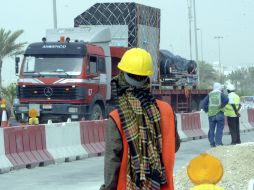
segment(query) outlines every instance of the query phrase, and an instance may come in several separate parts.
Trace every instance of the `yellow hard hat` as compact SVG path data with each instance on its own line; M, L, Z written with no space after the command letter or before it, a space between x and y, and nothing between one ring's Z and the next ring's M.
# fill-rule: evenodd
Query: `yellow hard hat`
M195 185L206 184L216 184L220 181L222 177L224 172L223 167L220 161L216 158L206 153L203 153L191 160L187 168L187 173L190 179Z
M139 48L133 48L131 49L126 51L123 56L121 60L118 65L118 67L120 70L131 74L143 76L148 76L153 75L154 71L153 70L152 59L150 53L143 49Z

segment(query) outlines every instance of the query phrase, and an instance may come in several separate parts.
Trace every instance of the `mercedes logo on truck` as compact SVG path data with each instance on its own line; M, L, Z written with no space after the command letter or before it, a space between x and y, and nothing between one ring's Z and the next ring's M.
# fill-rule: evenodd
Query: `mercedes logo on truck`
M44 92L45 96L49 97L52 96L53 92L53 89L50 87L46 87L45 89L44 87Z

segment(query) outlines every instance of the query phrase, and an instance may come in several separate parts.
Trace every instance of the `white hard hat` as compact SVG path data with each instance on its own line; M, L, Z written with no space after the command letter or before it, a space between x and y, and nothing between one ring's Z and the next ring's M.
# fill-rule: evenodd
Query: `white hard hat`
M232 91L236 90L235 89L235 86L232 84L228 84L227 86L227 90Z
M220 83L216 82L215 82L213 86L213 90L221 90L222 89L222 85Z

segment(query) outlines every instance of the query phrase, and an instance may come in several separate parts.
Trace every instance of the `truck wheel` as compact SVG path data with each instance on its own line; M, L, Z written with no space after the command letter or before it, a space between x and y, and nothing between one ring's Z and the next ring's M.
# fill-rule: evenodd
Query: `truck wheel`
M103 114L101 106L98 104L94 104L92 108L91 107L90 116L90 120L98 120L102 118L103 118Z
M200 100L199 105L198 109L199 107L199 112L203 107L203 100Z
M191 113L193 111L198 111L199 107L198 109L198 105L196 101L194 100L192 100L190 107L191 111L190 109Z

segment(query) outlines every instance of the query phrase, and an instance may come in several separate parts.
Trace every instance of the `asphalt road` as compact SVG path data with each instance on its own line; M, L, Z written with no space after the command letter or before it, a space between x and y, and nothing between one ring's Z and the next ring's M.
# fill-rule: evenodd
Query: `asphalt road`
M99 190L100 185L103 183L103 157L95 157L73 162L52 165L45 167L41 167L30 169L23 169L3 174L0 174L0 190L30 190L28 189L37 190ZM185 142L182 143L180 149L176 155L175 171L188 164L191 159L196 156L203 152L207 151L210 147L207 138L203 139ZM254 131L250 132L241 134L241 138L242 142L254 142ZM223 136L223 142L225 145L230 143L230 135Z

